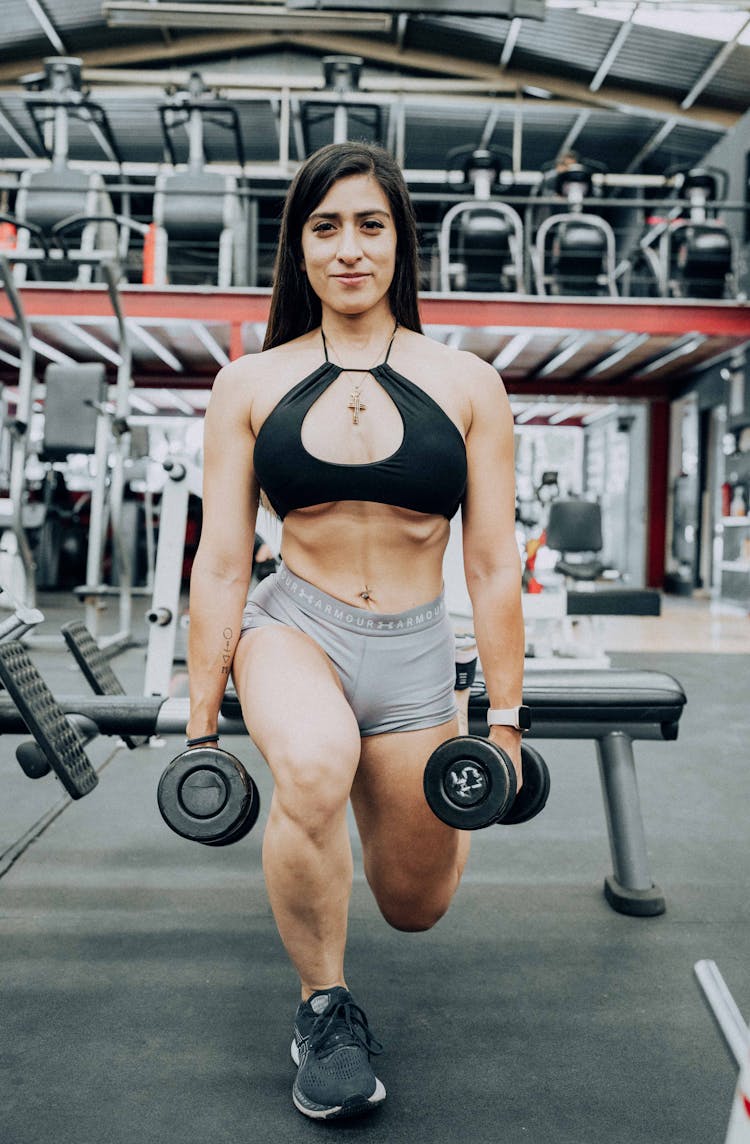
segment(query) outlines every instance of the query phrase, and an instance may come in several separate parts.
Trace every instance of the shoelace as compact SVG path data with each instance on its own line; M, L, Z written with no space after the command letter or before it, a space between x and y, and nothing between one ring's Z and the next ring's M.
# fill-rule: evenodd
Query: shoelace
M316 1018L313 1025L310 1038L310 1049L320 1056L327 1056L337 1049L348 1044L356 1044L372 1055L379 1055L383 1050L383 1046L374 1036L369 1029L366 1016L362 1009L352 1001L344 1001L336 1004Z

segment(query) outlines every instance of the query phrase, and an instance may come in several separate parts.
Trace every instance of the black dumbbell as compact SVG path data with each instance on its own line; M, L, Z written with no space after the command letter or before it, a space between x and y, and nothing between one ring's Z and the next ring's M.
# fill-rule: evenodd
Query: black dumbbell
M158 787L158 806L167 825L182 837L208 845L221 846L233 843L246 836L257 821L260 805L257 787L241 762L230 753L216 747L206 746L187 750L175 757L162 774Z
M424 774L424 792L428 804L437 817L453 828L472 830L482 828L495 823L516 824L528 821L540 812L546 803L550 786L549 772L545 761L535 749L523 743L521 749L523 784L517 797L515 769L507 753L488 739L477 736L468 735L453 738L440 745L430 756Z
M52 769L41 747L34 741L27 741L18 745L16 749L16 759L28 778L35 779L44 777L50 773Z

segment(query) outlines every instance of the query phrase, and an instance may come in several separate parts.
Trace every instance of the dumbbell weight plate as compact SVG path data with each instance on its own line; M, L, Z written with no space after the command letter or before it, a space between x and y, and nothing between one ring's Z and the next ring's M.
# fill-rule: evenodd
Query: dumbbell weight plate
M546 804L550 789L550 777L547 765L542 756L532 747L524 742L521 749L523 784L511 808L502 816L501 825L521 824L528 821L541 812Z
M478 736L460 736L444 742L430 756L424 774L424 792L429 805L438 818L453 828L469 830L483 828L501 817L512 804L516 790L515 772L509 757L496 745Z
M213 847L227 846L239 841L251 831L257 821L260 810L260 800L257 788L252 778L248 775L248 779L253 795L252 800L246 811L244 820L233 830L227 835L214 840L203 843Z
M226 751L211 747L189 749L177 756L167 767L161 777L158 788L158 805L165 822L178 834L191 840L207 843L222 842L243 827L257 800L257 790L240 761Z
M51 767L39 745L34 741L20 743L16 749L17 761L28 778L37 779L48 775L51 771Z

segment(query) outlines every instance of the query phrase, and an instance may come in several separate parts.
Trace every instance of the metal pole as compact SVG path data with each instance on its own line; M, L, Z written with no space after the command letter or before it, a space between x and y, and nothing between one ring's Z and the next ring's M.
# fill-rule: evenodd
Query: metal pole
M69 148L68 115L67 107L59 105L55 108L54 117L54 130L52 166L58 170L66 168Z
M346 107L343 103L339 103L335 108L334 113L333 138L333 143L342 143L347 141L348 135L348 112Z
M701 960L694 965L694 972L713 1016L728 1048L738 1068L743 1068L750 1048L750 1031L715 962L711 960Z
M613 732L597 742L602 786L615 877L620 884L629 889L650 890L653 884L647 859L646 842L637 787L631 737L619 732Z
M204 167L204 156L203 119L201 111L194 107L189 114L188 128L189 146L189 168L195 172L201 172Z
M0 277L13 309L20 336L19 346L20 362L18 380L18 393L15 422L10 426L11 442L11 457L9 483L9 490L11 506L11 530L15 536L24 574L24 604L31 608L35 607L36 595L36 566L23 525L23 507L28 444L32 411L35 368L35 356L32 344L32 333L15 283L10 265L4 254L0 251Z
M149 633L144 685L144 695L168 695L172 674L177 628L179 622L181 581L190 492L200 495L200 475L187 459L175 458L164 463L169 476L162 493L159 531L151 607L146 617L149 624Z
M118 329L118 348L120 355L117 376L115 414L117 430L110 486L110 513L115 561L119 584L119 631L115 639L130 635L132 625L132 573L130 553L123 541L122 512L125 484L125 466L130 450L130 434L127 428L127 419L130 411L129 399L132 382L132 355L125 318L120 301L116 268L110 261L104 261L102 267L112 307L116 317Z
M105 410L99 410L96 427L94 459L95 471L91 499L86 568L86 586L93 593L84 598L85 608L85 622L94 638L98 638L100 602L96 592L101 585L104 546L108 523L107 504L107 495L110 434L110 414Z

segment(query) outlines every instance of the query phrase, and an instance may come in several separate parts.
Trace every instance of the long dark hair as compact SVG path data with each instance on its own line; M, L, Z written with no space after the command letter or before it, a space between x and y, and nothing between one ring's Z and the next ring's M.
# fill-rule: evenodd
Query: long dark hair
M397 241L395 273L389 291L389 300L394 318L402 326L421 333L418 305L418 248L416 222L412 205L401 170L391 155L380 147L362 142L347 142L325 146L313 154L296 173L288 191L282 216L275 268L269 320L263 348L267 349L287 342L317 327L321 321L321 305L302 268L302 230L307 219L337 180L353 175L368 174L373 176L387 197L395 224Z

